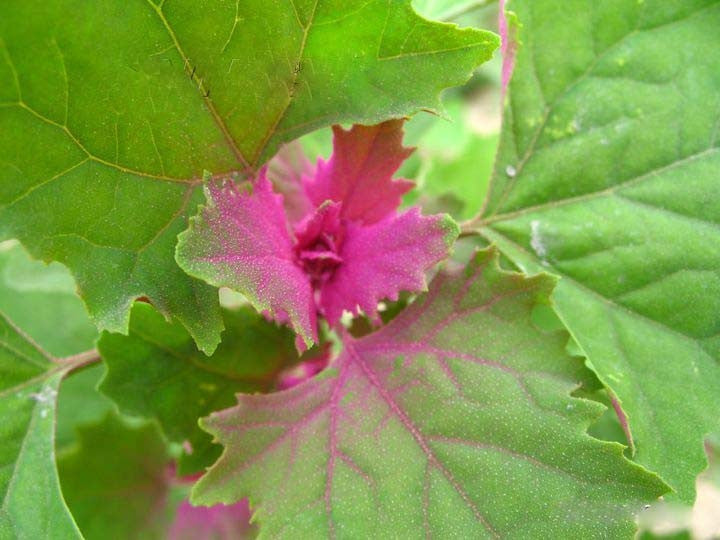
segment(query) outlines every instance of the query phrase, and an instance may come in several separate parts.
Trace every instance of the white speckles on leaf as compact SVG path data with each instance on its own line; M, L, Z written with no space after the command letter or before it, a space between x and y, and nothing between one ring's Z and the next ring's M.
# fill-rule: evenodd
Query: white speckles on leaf
M536 254L541 260L542 264L547 264L546 258L547 254L547 248L543 242L540 232L540 220L532 220L530 224L531 229L531 233L530 244L533 250Z
M40 392L30 393L27 397L36 401L40 407L40 417L44 419L48 416L50 410L57 396L57 391L53 388L49 386L44 386Z
M45 404L52 403L55 399L57 395L57 391L51 387L46 386L39 392L29 394L30 398L35 400L41 404Z

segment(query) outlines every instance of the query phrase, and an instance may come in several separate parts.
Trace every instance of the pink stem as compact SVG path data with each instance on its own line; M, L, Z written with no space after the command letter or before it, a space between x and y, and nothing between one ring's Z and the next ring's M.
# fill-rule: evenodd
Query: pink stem
M614 410L617 416L627 440L632 457L635 453L635 448L633 439L627 417L621 406L620 402L613 392L608 389L607 391Z

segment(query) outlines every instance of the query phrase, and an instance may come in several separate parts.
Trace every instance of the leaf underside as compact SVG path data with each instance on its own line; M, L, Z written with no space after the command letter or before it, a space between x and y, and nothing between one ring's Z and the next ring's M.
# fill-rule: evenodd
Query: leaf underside
M507 4L520 20L520 47L506 105L500 149L480 232L526 271L547 270L562 276L554 297L559 314L587 356L589 365L618 398L628 418L638 462L657 472L672 485L679 500L692 503L696 475L706 466L703 437L720 426L720 251L720 4L717 0L612 2L541 0L513 0Z
M467 269L441 272L424 295L383 329L357 341L345 336L343 353L321 375L287 391L269 395L239 395L237 406L211 415L200 423L226 447L223 456L194 487L195 504L229 503L248 495L264 538L328 537L471 537L630 538L634 530L633 514L665 490L663 482L622 457L622 445L594 440L584 431L603 409L599 404L569 396L583 375L582 363L565 354L566 332L543 333L530 321L537 302L546 302L554 281L546 276L528 278L500 271L493 251L479 252Z

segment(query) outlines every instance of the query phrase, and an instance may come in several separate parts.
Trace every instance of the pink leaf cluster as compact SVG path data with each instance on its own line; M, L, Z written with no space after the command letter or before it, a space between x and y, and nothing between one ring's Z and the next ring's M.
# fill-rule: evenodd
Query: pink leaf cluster
M186 500L180 503L174 520L168 533L168 540L238 540L254 537L250 522L251 514L247 499L231 505L218 504L210 507L193 506Z
M384 299L396 300L401 290L417 291L426 289L425 271L446 257L458 233L457 225L446 215L422 216L417 208L398 213L402 196L413 184L406 180L392 178L412 150L402 147L402 121L390 121L374 126L355 126L350 130L334 127L334 153L328 161L320 160L314 168L301 161L302 173L284 175L280 189L286 196L278 194L264 169L246 189L229 180L210 182L206 188L207 206L180 239L177 259L185 270L218 286L228 286L245 294L256 307L278 321L289 323L301 337L300 348L317 341L317 316L324 316L331 326L337 325L344 311L376 317L378 302Z

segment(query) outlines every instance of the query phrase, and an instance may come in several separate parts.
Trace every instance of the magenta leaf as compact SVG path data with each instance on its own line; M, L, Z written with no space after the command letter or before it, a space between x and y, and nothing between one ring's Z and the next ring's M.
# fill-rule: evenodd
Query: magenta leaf
M283 392L267 395L238 395L238 405L200 421L226 448L221 458L194 487L193 501L200 504L230 503L249 497L263 536L270 538L336 537L441 538L630 538L635 530L634 513L667 489L655 475L624 459L620 444L599 441L586 434L587 427L603 411L601 404L570 396L586 373L581 361L566 354L567 333L542 331L533 324L532 313L538 302L546 303L555 281L546 276L526 277L500 270L494 250L479 252L467 268L439 273L429 290L385 328L358 340L344 336L344 350L322 373Z
M321 160L313 174L303 175L296 171L308 167L298 156L281 158L278 186L286 195L284 208L281 196L274 193L264 170L248 191L243 191L228 180L210 182L206 189L208 203L191 222L190 229L178 237L177 260L185 271L216 286L226 286L245 294L255 307L281 322L289 322L308 347L317 338L316 319L318 314L326 317L331 325L337 325L344 310L354 314L361 310L373 319L379 302L384 298L397 299L400 290L419 291L425 288L424 272L446 257L459 232L457 225L447 216L423 217L416 208L400 215L395 212L402 194L412 185L406 180L393 180L392 175L411 151L402 147L402 121L389 121L374 127L356 126L347 132L335 127L334 154L327 164Z
M168 535L168 540L238 540L254 538L254 528L250 523L250 511L246 499L232 505L217 504L211 507L193 506L187 501L183 501L179 506L174 521L171 526Z
M307 193L316 206L327 200L342 202L342 217L368 224L374 223L394 212L400 204L402 195L412 188L412 182L405 180L393 180L392 176L413 150L402 147L402 120L392 120L373 126L354 125L348 132L337 126L333 127L333 155L327 163L320 159L314 177L309 179L306 184Z
M330 324L336 324L344 310L356 314L358 308L370 316L375 315L377 303L383 299L397 300L400 290L418 291L426 289L425 270L444 258L458 235L459 230L454 221L445 215L425 217L420 215L419 209L415 208L400 215L390 217L369 226L362 226L351 222L348 225L340 254L343 262L328 280L323 283L320 289L320 303Z
M329 361L331 357L331 342L325 342L320 346L308 351L302 358L301 362L293 366L289 367L279 374L277 382L277 390L284 390L295 386L312 377L327 367Z
M288 321L307 346L316 341L316 314L309 280L295 261L292 239L288 230L281 196L273 193L264 171L247 192L230 180L210 181L205 188L207 203L199 215L191 219L190 228L179 236L177 255L179 264L190 274L204 279L212 285L230 287L244 294L258 310L282 321Z

